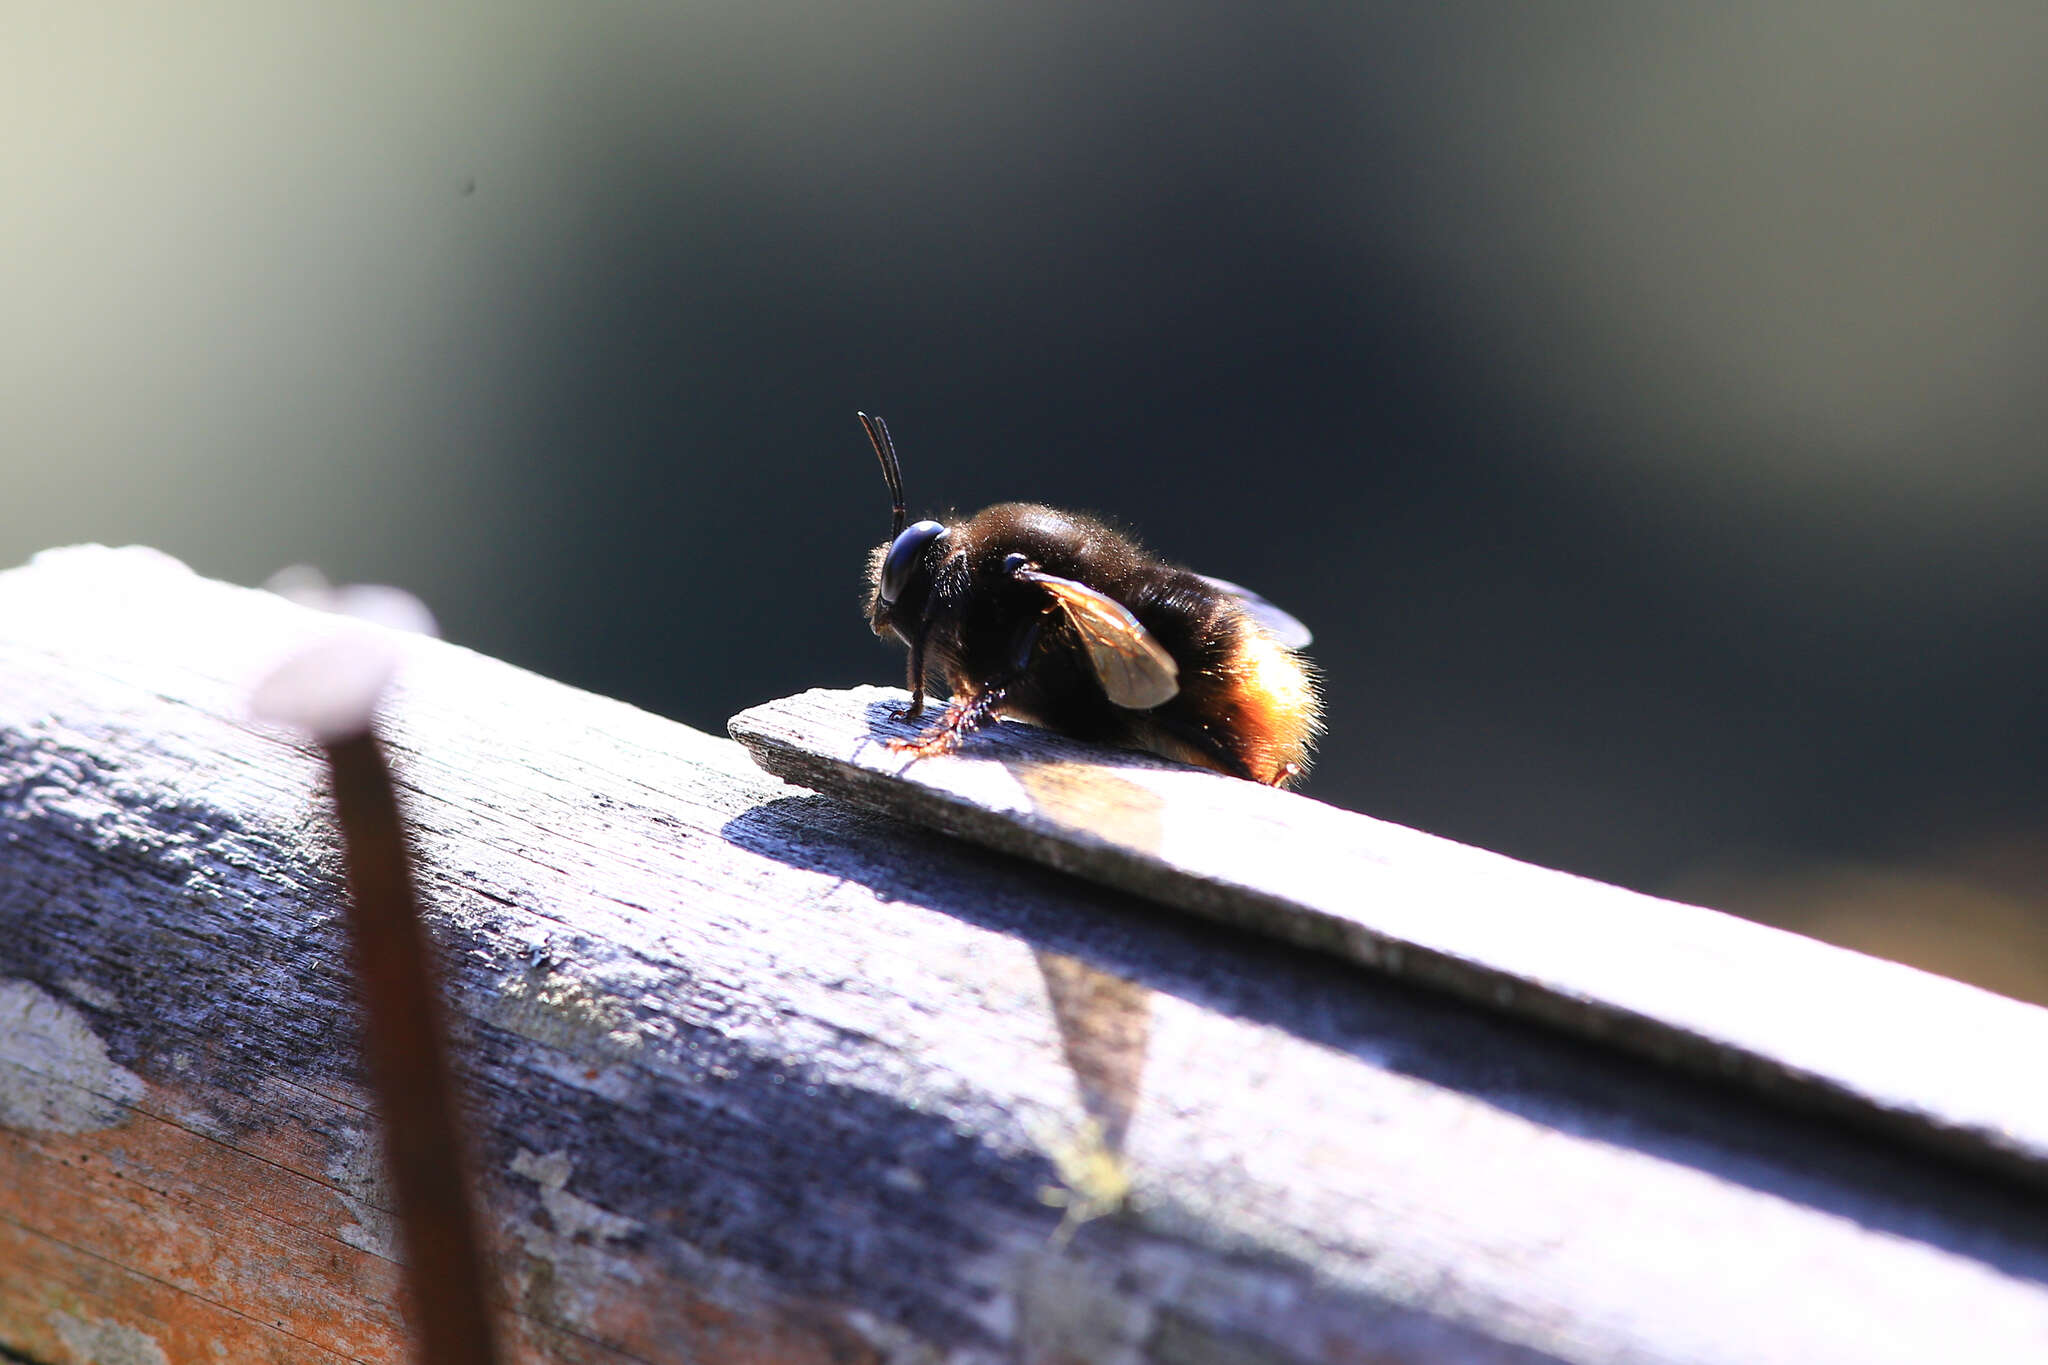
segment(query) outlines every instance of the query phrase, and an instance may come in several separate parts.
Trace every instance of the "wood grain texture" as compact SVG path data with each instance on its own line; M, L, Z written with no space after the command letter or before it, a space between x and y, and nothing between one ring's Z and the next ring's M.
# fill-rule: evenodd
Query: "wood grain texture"
M420 881L446 965L513 1357L534 1362L1741 1362L2037 1361L2048 1339L2048 1219L2029 1190L1393 980L1332 956L1194 919L781 783L733 745L431 640L414 641L383 723L420 847ZM252 679L329 627L319 616L266 595L207 582L150 553L70 550L0 576L0 1078L0 1346L38 1362L401 1360L391 1218L356 1053L339 921L339 874L313 750L242 719Z
M2048 1188L2048 1087L2024 1081L2048 1054L2048 1009L1704 908L1665 901L1530 865L1283 792L1145 755L1106 750L1021 724L998 725L952 756L914 761L886 746L916 729L895 719L908 700L899 688L812 691L741 712L729 730L770 772L810 787L1194 913L1339 956L1601 1042L1756 1087Z

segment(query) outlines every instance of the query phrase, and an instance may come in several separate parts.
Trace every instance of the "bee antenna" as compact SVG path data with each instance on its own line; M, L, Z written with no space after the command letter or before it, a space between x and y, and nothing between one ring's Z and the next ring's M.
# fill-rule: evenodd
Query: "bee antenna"
M898 458L885 423L880 417L857 412L857 417L869 439L881 464L887 486L893 500L892 541L903 531L906 520L906 507Z

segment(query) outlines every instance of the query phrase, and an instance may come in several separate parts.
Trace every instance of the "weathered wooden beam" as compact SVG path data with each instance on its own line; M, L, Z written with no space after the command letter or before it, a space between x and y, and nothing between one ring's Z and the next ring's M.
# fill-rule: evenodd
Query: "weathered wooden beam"
M1200 915L1339 956L1589 1038L1754 1086L2048 1188L2048 1086L2018 1082L2048 1056L2048 1009L1698 906L1674 903L1544 869L1284 792L1138 753L1108 751L1022 724L999 724L948 757L916 761L887 747L918 728L897 719L909 698L901 689L812 690L734 716L729 730L768 770L788 780Z
M420 849L420 881L444 955L513 1355L544 1362L2035 1361L2048 1338L2048 1220L2029 1188L1373 973L1337 957L1207 923L782 784L733 745L434 641L415 641L384 726ZM351 1024L336 858L311 749L243 719L249 683L329 624L275 597L207 582L148 552L66 551L0 576L0 1347L37 1361L399 1360L391 1220Z

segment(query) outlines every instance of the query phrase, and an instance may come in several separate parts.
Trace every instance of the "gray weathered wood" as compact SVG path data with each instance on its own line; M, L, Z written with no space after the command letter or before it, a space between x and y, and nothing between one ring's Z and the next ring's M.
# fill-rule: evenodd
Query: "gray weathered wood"
M2048 1088L2031 1079L2048 1053L2048 1009L1697 906L1665 901L1515 861L1291 794L1144 755L1104 750L1021 724L1001 724L950 757L913 761L886 746L917 728L895 719L909 699L900 689L863 688L848 692L814 690L736 715L729 730L770 771L789 780L1199 914L1335 954L1608 1044L1757 1086L2048 1187Z
M434 641L414 641L385 725L418 834L421 878L444 949L517 1356L531 1361L1248 1362L2036 1362L2048 1340L2048 1222L2027 1190L1369 972L1332 957L1209 924L784 785L733 745ZM0 1345L41 1361L389 1361L399 1354L389 1220L349 1019L334 858L313 750L242 719L249 682L328 623L277 598L203 581L151 553L77 550L0 575ZM1041 1193L1097 1217L1075 1228Z

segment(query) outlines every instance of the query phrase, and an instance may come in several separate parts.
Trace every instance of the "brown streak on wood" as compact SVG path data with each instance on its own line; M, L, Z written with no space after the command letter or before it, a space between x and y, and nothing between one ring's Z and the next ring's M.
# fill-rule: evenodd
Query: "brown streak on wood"
M1084 1108L1099 1127L1103 1141L1112 1153L1121 1153L1140 1098L1149 1029L1149 993L1140 986L1067 955L1040 951L1034 954L1059 1031L1063 1054L1074 1075Z

